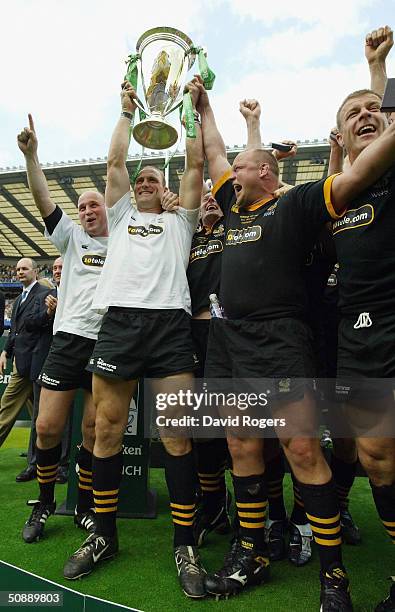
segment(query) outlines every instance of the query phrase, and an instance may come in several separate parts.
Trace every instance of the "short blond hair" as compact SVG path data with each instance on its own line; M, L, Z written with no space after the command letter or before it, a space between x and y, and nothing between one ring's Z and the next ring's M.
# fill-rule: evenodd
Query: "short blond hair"
M341 131L341 112L348 101L352 99L371 94L377 96L382 101L382 96L376 92L370 89L360 89L362 90L357 90L351 93L344 99L337 112L336 116L336 120L337 128Z

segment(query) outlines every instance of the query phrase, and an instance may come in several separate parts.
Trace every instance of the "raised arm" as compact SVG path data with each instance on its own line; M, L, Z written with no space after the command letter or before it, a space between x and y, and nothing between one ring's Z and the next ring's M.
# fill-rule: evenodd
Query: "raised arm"
M202 133L204 151L208 164L208 170L209 174L214 186L217 182L231 167L227 159L226 148L222 137L217 127L213 111L211 107L210 102L202 81L200 77L195 77L197 85L200 91L199 98L197 104L197 109L200 114L201 119Z
M382 176L395 162L395 123L392 123L382 134L378 139L369 144L358 156L346 171L333 179L331 193L331 199L333 207L338 214L341 214L353 200L357 196Z
M368 62L371 79L370 88L377 93L383 96L387 80L386 67L386 59L389 52L393 45L393 32L389 26L385 26L371 32L366 36L365 43L365 56Z
M180 206L187 209L195 209L199 207L201 199L203 183L203 178L204 156L201 128L200 124L196 116L195 120L196 138L190 138L186 137L186 149L185 170L180 183L180 195L179 193ZM196 78L186 85L191 96L193 109L196 113L196 105L200 95L200 90L198 86L198 82Z
M343 171L343 150L342 146L338 142L336 136L338 133L338 128L334 127L331 131L329 137L330 150L330 154L328 168L328 176L331 176L333 174L339 173Z
M51 198L45 175L40 165L38 157L38 140L35 131L33 119L31 114L28 114L29 128L25 127L23 131L18 135L17 140L18 146L24 155L26 164L28 183L35 203L42 217L46 219L55 209L55 205Z
M243 99L239 105L239 109L246 122L247 130L247 145L246 149L262 149L262 141L260 127L260 122L261 108L259 102L254 99Z
M117 123L112 136L108 155L107 166L107 181L105 195L105 202L107 207L111 207L127 193L130 188L130 179L126 164L126 160L129 146L129 130L136 107L134 100L136 94L129 82L122 83L121 98L121 115Z

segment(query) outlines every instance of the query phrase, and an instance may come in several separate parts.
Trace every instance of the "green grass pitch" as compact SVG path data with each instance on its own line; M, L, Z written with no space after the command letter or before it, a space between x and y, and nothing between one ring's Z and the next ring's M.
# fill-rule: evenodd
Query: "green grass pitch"
M235 598L220 602L213 600L191 601L184 596L178 585L172 551L172 528L169 516L163 470L151 469L151 485L158 491L158 518L154 520L119 520L120 554L116 559L102 563L91 576L72 582L63 579L62 570L65 560L82 542L85 533L75 528L70 517L52 516L47 523L43 540L27 546L21 538L22 527L31 510L25 504L26 500L37 498L37 482L15 483L15 475L27 465L19 453L27 447L27 430L15 428L0 452L0 484L1 518L0 559L81 592L149 612L184 612L193 608L197 611L256 612L310 612L319 610L318 560L316 550L310 564L302 568L294 568L285 560L272 565L272 577L267 585L253 589ZM362 531L363 543L360 547L344 546L344 558L350 577L355 612L372 612L375 606L388 592L388 576L395 573L395 547L391 545L374 509L367 478L358 478L352 491L351 511ZM228 536L211 535L200 552L207 571L218 569L228 546ZM56 485L56 497L60 504L66 497L66 485ZM286 477L286 495L289 508L291 500L290 479Z

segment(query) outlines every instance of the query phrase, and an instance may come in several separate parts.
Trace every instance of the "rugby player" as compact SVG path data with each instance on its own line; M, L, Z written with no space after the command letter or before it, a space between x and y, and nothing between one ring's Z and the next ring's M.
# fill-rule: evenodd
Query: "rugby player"
M92 453L94 442L95 411L91 391L91 376L85 369L93 349L102 318L99 314L91 312L92 299L106 256L108 235L106 211L103 194L93 191L82 193L78 200L79 225L71 219L52 201L45 176L38 159L38 142L32 118L29 114L29 125L18 136L18 145L25 157L29 187L46 228L45 235L59 250L63 259L63 268L53 329L54 335L51 347L38 380L41 387L39 410L36 427L37 478L40 490L39 499L27 502L34 507L23 529L23 540L28 543L35 542L42 537L46 520L55 510L54 488L61 455L61 438L77 388L84 388L84 412L82 422L82 442L77 459L79 469L78 500L73 521L79 527L92 532L95 525L95 518L92 491Z
M154 392L167 393L190 387L193 383L194 353L190 327L190 297L186 274L192 237L197 225L203 178L203 156L200 126L196 120L196 138L187 138L186 168L180 186L180 206L173 212L163 211L162 201L168 192L163 173L155 167L146 166L138 174L134 187L136 206L131 203L130 177L125 163L129 142L129 128L135 109L135 93L129 83L123 83L121 95L122 111L112 137L108 158L107 184L105 197L110 227L110 243L101 281L98 285L93 307L102 312L106 311L89 367L93 373L93 390L96 409L96 438L93 456L93 486L98 528L70 558L64 569L65 578L74 579L91 572L98 561L114 556L118 550L116 515L122 468L122 441L131 399L141 376L154 378ZM205 596L204 576L193 534L193 520L195 505L195 466L190 438L166 437L166 431L161 431L161 437L166 449L165 473L174 528L174 554L181 586L186 595L197 599ZM199 89L191 82L189 88L194 103ZM172 416L170 405L165 416Z
M358 160L347 173L296 187L278 201L272 196L278 185L278 166L272 155L260 149L239 153L230 169L205 88L199 83L200 95L197 107L201 115L204 147L214 185L213 192L225 214L225 241L222 265L220 297L227 319L213 319L210 332L207 368L209 377L259 378L263 376L274 378L275 392L271 407L275 416L281 414L293 436L277 430L287 458L297 479L306 511L320 555L321 567L321 606L323 611L335 609L346 612L352 609L346 572L342 563L339 507L330 470L322 454L316 433L316 414L311 392L303 380L313 375L311 333L303 321L307 305L303 274L304 264L321 228L332 219L337 219L354 197L377 179L395 160L394 127L390 127ZM235 497L240 526L238 541L232 547L222 569L206 578L206 591L221 596L238 593L247 586L265 581L269 562L264 546L264 529L267 498L265 487L262 439L228 436L228 443L233 463Z
M355 432L358 456L369 477L376 508L391 539L395 542L395 454L393 380L395 373L395 364L392 342L394 327L393 307L395 302L393 275L395 260L395 247L393 237L395 222L393 201L395 184L395 167L393 163L377 176L370 187L366 188L352 200L344 217L332 225L339 264L338 272L340 320L338 341L337 390L346 404L348 418ZM342 103L337 113L338 141L347 151L352 170L366 153L372 151L383 138L393 136L394 122L388 127L387 117L380 112L381 96L374 91L365 89L351 93ZM395 610L395 587L391 586L390 596L376 607L377 612Z

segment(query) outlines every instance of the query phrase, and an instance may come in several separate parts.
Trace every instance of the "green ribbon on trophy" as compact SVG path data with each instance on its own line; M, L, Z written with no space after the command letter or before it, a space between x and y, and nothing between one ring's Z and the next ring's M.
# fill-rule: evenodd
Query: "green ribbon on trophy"
M182 111L184 118L186 134L187 138L196 138L195 120L193 107L192 102L191 94L189 92L185 92L183 98L183 104Z
M138 70L137 63L141 58L139 54L130 54L126 62L127 66L127 71L124 79L129 82L137 93L138 75ZM144 152L144 148L143 146L141 158L135 170L132 174L130 179L133 186L140 171L142 163L142 159ZM129 127L129 142L130 142L132 135L134 124L134 116ZM139 107L139 114L140 122L147 117L143 110Z
M198 56L198 62L200 75L203 81L206 90L212 90L213 86L216 76L214 72L209 68L206 55L202 47L193 47L192 52Z
M209 68L205 52L202 47L194 47L192 46L189 52L190 53L198 56L199 71L206 90L211 90L215 80L215 73ZM183 99L183 109L182 113L185 119L186 136L189 138L196 138L196 133L191 97L189 93L185 93Z

